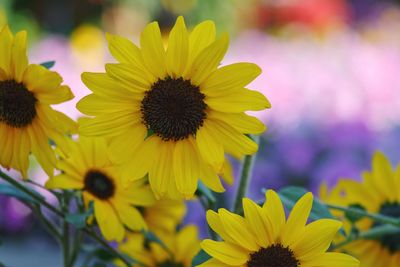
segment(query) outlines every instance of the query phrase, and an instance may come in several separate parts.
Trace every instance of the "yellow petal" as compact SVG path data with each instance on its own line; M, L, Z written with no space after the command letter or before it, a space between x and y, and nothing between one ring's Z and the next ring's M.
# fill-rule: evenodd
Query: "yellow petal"
M189 50L189 36L185 24L183 17L179 16L176 21L175 25L171 31L169 37L167 52L166 53L167 71L170 76L175 78L180 77L185 70L188 58Z
M222 145L219 143L217 137L216 139L217 133L213 126L213 125L209 120L205 120L202 127L197 131L196 136L196 141L199 152L204 160L206 162L212 166L217 170L221 169L224 161L224 151Z
M131 63L140 66L143 64L142 56L139 48L132 42L126 38L108 33L106 33L106 38L108 42L108 46L111 53L114 58L121 63Z
M165 195L168 190L169 186L171 180L175 180L173 166L173 158L174 144L171 142L160 141L162 140L155 136L155 138L159 139L158 144L156 150L158 155L153 155L153 157L156 157L154 162L151 167L149 173L149 181L152 188L157 198L161 198Z
M273 230L268 217L266 215L264 210L259 206L251 200L247 198L243 198L243 207L245 218L246 223L248 228L252 233L258 245L265 248L266 247L274 242L272 232Z
M189 39L189 55L188 66L190 67L193 61L198 55L198 54L212 43L215 41L216 30L214 22L210 20L201 23L196 26L190 34Z
M157 22L153 22L148 24L141 34L140 43L144 62L149 71L156 77L161 79L165 77L166 73L166 54L163 45L160 29Z
M228 265L217 260L217 259L212 258L203 263L199 265L196 266L198 267L228 267Z
M116 136L121 134L133 127L141 121L141 117L140 114L128 111L129 112L118 112L106 114L101 114L94 118L88 118L84 120L83 119L79 121L79 130L81 134L88 136Z
M146 222L144 220L141 214L137 209L132 206L127 205L123 205L119 203L116 203L115 207L117 207L118 213L119 216L121 220L126 226L132 230L136 231L140 231L148 229L147 228Z
M137 94L143 95L144 91L149 90L151 86L155 81L155 79L149 80L146 76L144 70L133 65L124 63L119 64L107 64L105 66L107 74L116 79L120 82L124 84L124 88L126 88L130 91Z
M201 84L202 92L209 96L219 96L227 94L230 90L244 87L254 80L258 76L261 74L261 69L256 64L250 63L236 63L229 65L225 66L218 69L214 72Z
M200 250L200 243L198 239L198 230L196 226L194 225L187 225L178 232L176 243L176 249L175 260L178 262L182 262L186 260L184 259L190 259L197 254L198 250Z
M112 78L105 73L98 73L84 72L81 76L83 83L92 91L97 95L105 97L109 99L118 99L119 101L123 101L127 102L129 98L134 99L140 99L135 93L131 92L131 87Z
M201 243L202 249L208 254L213 257L222 262L231 266L240 266L248 261L249 256L248 253L238 246L225 242L219 242L207 239Z
M83 187L83 182L80 180L78 180L71 176L66 174L60 174L58 175L53 177L48 180L45 185L47 189L67 189L65 190L72 189L82 189Z
M215 111L211 111L207 114L209 118L213 118L225 122L241 133L250 134L259 134L263 133L266 129L265 125L261 121L254 117L248 115L244 113L227 113Z
M329 247L335 235L342 225L342 223L338 221L330 219L321 219L311 223L307 225L303 234L298 241L294 243L291 247L293 251L296 251L296 258L300 260L312 259L317 255L321 253L326 251Z
M13 37L11 32L8 26L4 26L0 32L0 68L4 70L4 71L9 77L11 74L11 50L13 41Z
M12 73L13 71L14 78L17 82L21 82L24 72L28 65L28 60L26 48L27 36L27 32L25 31L19 31L15 36L12 48L12 55L11 60L13 68Z
M250 110L257 111L272 107L271 105L265 96L261 92L245 89L234 89L236 90L231 90L225 94L217 96L206 96L205 103L212 109L218 111L229 113L238 113L248 111Z
M100 228L102 235L109 241L116 240L117 242L121 242L125 234L125 231L121 222L120 222L115 210L108 202L98 201L94 201L94 211L96 220Z
M280 199L276 192L272 190L267 190L266 195L266 201L263 206L263 208L272 225L272 229L273 239L275 242L278 241L278 237L279 237L284 226L286 221L285 215L284 208Z
M219 39L200 52L198 56L194 59L193 64L191 68L186 77L189 78L194 85L199 85L214 71L215 71L218 66L223 58L227 50L229 41L227 34L223 34Z
M178 191L186 197L192 197L197 188L197 183L200 173L198 159L194 147L189 139L185 139L176 142L173 154L173 167L175 180Z
M116 113L120 112L121 113L128 111L134 111L134 106L133 101L129 101L129 99L121 100L117 99L117 100L109 98L95 94L90 94L80 99L76 106L79 111L87 115L94 116L108 113L113 112L111 113Z
M281 236L282 242L285 246L290 246L302 235L305 228L305 225L307 221L312 208L313 200L313 195L309 192L300 198L294 206L291 212L284 228Z
M255 239L251 233L248 229L245 222L244 218L238 215L231 213L224 209L219 209L218 212L219 212L221 221L227 235L228 235L234 240L237 245L242 247L247 250L252 251L256 251L260 247L256 243Z
M343 254L344 253L329 252L316 257L312 260L307 262L307 266L311 266L332 267L356 267L360 266L360 262L356 259L349 255ZM373 266L377 266L375 265L370 265Z
M200 167L200 178L203 183L209 188L214 191L220 193L225 192L225 188L223 186L219 177L211 166L208 165L203 163Z
M50 105L55 104L59 104L72 99L74 98L74 96L72 92L68 86L59 86L59 87L52 90L45 91L41 91L40 93L36 92L35 95L41 103Z
M23 80L24 84L26 85L28 89L36 94L47 94L52 93L52 91L57 89L63 81L61 77L58 73L51 71L40 65L30 64L26 69L24 73Z
M157 137L150 137L144 142L140 144L136 151L131 158L122 165L121 166L121 174L123 186L127 184L131 181L137 180L143 178L150 170L155 160L157 149L158 142L157 141Z
M224 146L224 149L230 153L249 155L255 153L258 149L258 145L252 140L248 137L241 133L237 132L234 128L227 124L227 123L215 120L212 120L213 123L212 126L220 143Z

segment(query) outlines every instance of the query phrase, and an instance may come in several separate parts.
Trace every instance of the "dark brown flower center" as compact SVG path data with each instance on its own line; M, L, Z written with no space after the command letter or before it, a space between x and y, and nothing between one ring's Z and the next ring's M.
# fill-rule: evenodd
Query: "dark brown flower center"
M154 83L149 91L147 91L141 105L141 109L143 122L149 130L166 141L173 140L175 141L187 138L191 135L195 135L197 131L203 124L206 114L205 110L207 106L204 101L205 96L200 91L199 87L192 85L190 81L182 78L176 79L169 77Z
M86 173L86 174L84 178L84 190L88 191L89 192L98 198L104 200L106 200L113 196L115 192L115 186L113 180L108 176L102 172L97 170L91 170Z
M184 267L184 265L180 263L176 263L172 261L168 260L166 261L165 261L161 263L157 264L157 267Z
M378 241L391 252L393 253L398 252L400 251L400 233L394 233L396 234L392 234L384 235L378 238ZM382 204L378 213L388 216L396 218L400 218L400 203L394 202L387 202L383 204ZM379 226L382 224L380 223L374 223L373 227Z
M280 244L274 244L266 248L262 248L258 251L250 255L250 258L246 265L249 267L300 267L300 262L295 257L293 251L287 247L284 247Z
M32 123L33 119L37 116L35 105L37 100L33 94L24 85L13 80L8 80L4 81L0 81L0 122L3 122L12 127L17 128L22 128L27 126Z

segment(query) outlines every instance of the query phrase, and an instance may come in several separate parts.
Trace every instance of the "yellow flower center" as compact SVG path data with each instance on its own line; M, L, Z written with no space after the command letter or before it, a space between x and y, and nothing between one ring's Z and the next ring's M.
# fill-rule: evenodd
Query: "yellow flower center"
M24 85L13 80L7 80L5 81L0 81L0 122L3 122L12 127L17 128L22 128L27 126L32 123L33 119L37 116L35 105L37 101L33 93L28 90Z
M205 110L207 106L204 101L205 96L200 91L199 87L192 85L190 81L182 78L176 79L169 77L154 83L149 91L146 92L141 104L141 109L143 122L149 130L160 137L165 141L173 140L175 141L187 138L191 135L195 135L197 131L203 124L206 114Z
M84 178L84 189L92 194L96 197L103 200L106 200L113 196L115 192L115 187L114 183L111 178L102 172L97 170L91 170L86 173L86 174Z
M400 251L400 233L395 233L397 234L390 234L381 236L378 240L382 245L383 246L390 250L389 251L393 253L398 252ZM388 216L396 218L400 218L400 203L394 202L387 202L383 204L382 204L378 213ZM378 223L374 223L373 227L379 226L382 224Z
M300 262L296 259L292 250L288 247L284 247L280 244L274 244L266 248L262 248L258 251L250 255L250 258L246 265L249 267L296 267L300 266Z

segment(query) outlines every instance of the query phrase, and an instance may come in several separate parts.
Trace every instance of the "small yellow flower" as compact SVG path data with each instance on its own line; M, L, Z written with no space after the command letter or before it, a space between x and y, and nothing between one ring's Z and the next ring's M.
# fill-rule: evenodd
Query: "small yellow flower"
M146 207L155 204L155 199L150 187L139 181L123 187L120 182L118 170L109 160L106 152L107 146L105 140L100 138L81 138L79 142L71 142L70 147L70 152L67 157L62 157L57 163L57 167L62 173L49 179L45 186L50 189L71 189L82 190L85 204L87 208L90 202L94 202L94 216L104 237L108 240L112 240L121 241L125 235L125 230L124 225L133 230L142 230L147 228L146 224L140 212L135 206L141 206Z
M351 206L361 208L372 213L378 213L389 216L396 217L400 217L400 165L393 169L388 159L380 152L376 152L373 157L372 162L372 168L371 172L363 172L363 180L359 182L351 179L342 179L338 183L327 196L324 201L328 203L346 206ZM400 234L390 234L382 237L376 240L358 240L343 247L343 250L357 257L360 261L360 267L395 267L400 266ZM358 229L362 231L369 231L380 224L368 218L364 217L359 219L355 224ZM345 230L349 231L351 223L345 220Z
M7 168L13 168L20 171L26 178L29 164L28 156L32 152L48 175L53 175L54 165L56 160L54 152L49 143L49 138L53 141L62 149L67 148L65 134L76 132L76 123L63 114L51 108L51 104L58 104L74 98L69 87L61 84L63 80L58 73L50 71L41 65L29 64L26 51L27 37L26 31L21 31L14 36L6 25L0 31L0 145L1 149L0 158L0 164Z
M231 213L224 209L220 209L217 213L213 211L207 211L207 220L211 228L220 235L224 241L203 240L201 247L213 258L199 266L204 267L226 267L230 266L265 267L358 267L360 262L350 256L342 253L326 252L329 247L334 236L341 226L341 222L330 219L321 219L306 225L312 207L313 197L311 193L307 193L296 203L287 220L282 202L274 191L268 190L266 194L266 201L262 207L245 197L243 201L244 217Z
M146 267L191 267L191 264L194 257L200 250L200 241L198 237L198 230L196 226L192 225L187 225L178 231L157 233L157 235L167 248L167 250L157 243L151 242L149 243L145 242L145 237L141 234L135 233L129 234L127 240L119 246L119 250L137 260L141 263ZM142 265L136 264L132 267L141 267ZM119 266L125 266L121 263L118 263Z
M182 221L186 213L186 206L184 200L172 200L166 199L164 200L157 200L154 205L146 207L142 209L142 213L150 231L155 232L174 232L176 228Z
M157 197L192 197L197 188L199 177L206 186L217 192L224 192L223 187L218 176L223 170L226 153L239 157L255 153L258 145L244 134L261 134L266 127L257 119L244 113L249 110L262 110L271 106L268 101L261 93L244 88L262 72L257 65L249 63L238 63L218 68L228 48L228 36L224 34L216 40L215 27L213 21L206 21L200 24L189 34L186 28L183 17L179 17L169 36L168 46L166 50L163 45L159 27L156 22L149 24L142 33L139 48L127 39L108 34L110 52L120 63L106 65L106 73L83 73L82 80L94 93L85 97L76 105L80 111L95 118L82 120L79 131L84 135L109 137L111 141L109 153L112 161L122 165L122 179L126 181L140 179L148 174L150 184Z

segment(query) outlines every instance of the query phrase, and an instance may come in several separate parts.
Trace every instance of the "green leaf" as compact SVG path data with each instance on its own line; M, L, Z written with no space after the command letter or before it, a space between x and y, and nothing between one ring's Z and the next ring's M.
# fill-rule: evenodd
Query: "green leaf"
M88 217L92 215L94 210L94 206L93 202L90 202L88 210L82 213L68 214L67 214L65 218L67 222L74 225L77 229L82 229L86 227L86 224Z
M94 257L100 260L106 262L110 262L117 258L116 257L108 251L102 248L97 248L99 249L95 249L92 253Z
M153 135L154 135L154 131L152 129L148 129L147 134L145 138L145 140Z
M194 267L201 264L205 262L211 258L204 250L200 250L197 255L193 258L192 263L192 267Z
M55 61L46 61L48 62L44 62L40 64L42 66L48 69L50 69L55 65Z
M5 184L1 183L0 186L0 195L5 195L14 197L24 202L33 203L37 203L37 201L31 197L31 196L24 192L19 190L13 186L8 184ZM35 191L31 189L30 190L42 198L44 197L40 195L40 194Z
M397 236L400 232L400 228L397 227L392 225L381 225L379 226L373 227L373 228L367 231L362 233L362 238L364 239L368 239L379 240L385 236L393 235Z
M302 196L308 192L304 187L289 186L281 189L278 193L283 203L288 210L292 210L295 204ZM323 218L328 218L335 219L329 210L327 206L322 203L318 198L314 196L313 205L309 218L313 220L317 220Z

